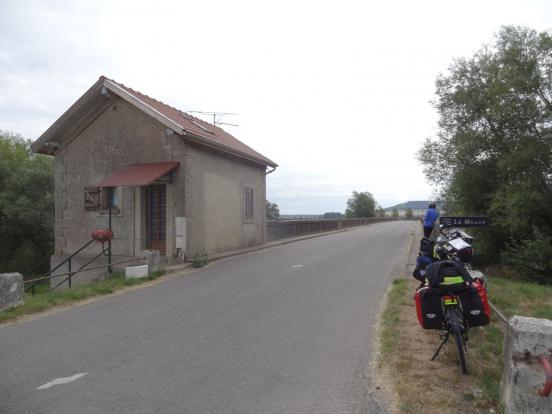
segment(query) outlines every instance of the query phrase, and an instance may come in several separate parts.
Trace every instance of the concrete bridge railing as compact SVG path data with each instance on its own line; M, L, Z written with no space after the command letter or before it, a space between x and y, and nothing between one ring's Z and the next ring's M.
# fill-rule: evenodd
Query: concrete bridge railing
M504 355L505 361L501 393L505 414L522 413L552 413L552 369L550 369L550 359L552 355L552 320L515 316L508 321L504 347Z
M0 276L0 311L14 307L23 303L23 276L19 273L2 273Z
M386 218L373 217L369 218L337 219L296 220L266 221L266 241L282 238L292 237L322 232L334 231L346 228L366 225L368 224L386 221L394 221L399 218Z

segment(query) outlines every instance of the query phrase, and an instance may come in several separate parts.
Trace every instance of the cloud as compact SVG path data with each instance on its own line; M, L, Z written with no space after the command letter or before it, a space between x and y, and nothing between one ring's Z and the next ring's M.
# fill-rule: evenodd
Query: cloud
M280 164L280 169L268 176L267 197L279 204L282 212L318 213L330 210L342 211L351 191L370 191L383 206L413 199L426 199L432 193L414 156L424 139L435 134L437 117L431 103L436 75L445 71L454 57L468 56L489 40L502 24L522 24L545 30L551 19L551 7L544 1L516 2L512 1L418 2L334 2L172 1L40 1L0 2L0 15L4 16L0 37L0 129L12 130L34 140L103 74L183 110L238 112L231 121L240 127L227 127L232 134Z

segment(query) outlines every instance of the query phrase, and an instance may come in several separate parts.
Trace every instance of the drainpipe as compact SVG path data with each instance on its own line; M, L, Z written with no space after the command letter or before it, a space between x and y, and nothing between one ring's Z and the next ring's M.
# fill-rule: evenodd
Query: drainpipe
M113 187L108 187L108 215L109 217L108 222L109 226L109 230L112 231L112 203L113 191ZM111 237L108 241L108 274L111 275L113 270L112 267L112 256L111 241Z
M275 171L277 167L273 167L272 170L269 171L264 174L267 175L268 175Z

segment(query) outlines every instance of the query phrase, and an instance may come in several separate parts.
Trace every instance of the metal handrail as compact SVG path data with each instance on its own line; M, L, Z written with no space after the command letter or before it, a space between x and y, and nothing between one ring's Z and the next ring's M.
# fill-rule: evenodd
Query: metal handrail
M83 250L95 241L93 239L89 241L75 252L56 266L41 277L40 279L44 278L45 279L49 276L56 270L63 266L65 263L70 262L72 258ZM36 282L30 286L25 289L26 292L32 289L32 293L34 296L35 292L35 286L40 282ZM69 269L71 272L70 267L70 263L69 265Z
M52 279L58 277L65 276L69 274L69 272L65 272L65 273L58 274L45 277L37 278L24 281L24 283L30 283L35 281L39 281ZM85 269L84 269L71 272L74 276L75 273L79 273L87 271L100 269L109 266L109 264L104 264L106 265L102 265ZM144 260L146 258L142 257L138 257L136 258L130 259L113 263L111 264L113 265L117 265L126 263L134 261Z
M71 288L72 282L72 276L76 273L77 273L101 256L105 254L106 250L104 245L102 242L102 251L95 256L90 260L80 267L78 268L76 272L72 272L71 267L71 260L69 260L68 265L68 276L60 282L57 285L50 289L50 292L54 290L64 283L64 282L68 281L69 288ZM91 269L86 269L89 270Z
M509 325L509 321L508 320L500 310L489 300L490 301L488 301L491 308L494 312L505 325Z

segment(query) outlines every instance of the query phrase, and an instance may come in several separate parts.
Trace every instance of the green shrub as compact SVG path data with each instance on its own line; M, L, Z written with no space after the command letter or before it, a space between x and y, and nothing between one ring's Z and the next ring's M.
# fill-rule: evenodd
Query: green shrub
M525 240L515 246L510 244L502 257L504 263L511 266L524 277L542 283L552 283L552 237L544 234L536 227L533 227L533 238Z

